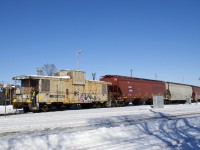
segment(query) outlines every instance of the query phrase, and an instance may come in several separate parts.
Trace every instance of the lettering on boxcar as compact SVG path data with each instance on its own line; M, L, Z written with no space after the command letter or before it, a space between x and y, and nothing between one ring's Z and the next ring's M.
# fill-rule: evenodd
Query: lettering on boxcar
M50 95L50 98L65 98L65 95Z

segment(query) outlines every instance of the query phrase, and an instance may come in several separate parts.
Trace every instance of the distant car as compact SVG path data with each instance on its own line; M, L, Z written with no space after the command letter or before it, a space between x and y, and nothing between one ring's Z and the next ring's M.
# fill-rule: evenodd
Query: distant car
M5 103L6 96L5 95L1 89L0 94L0 105L4 105Z

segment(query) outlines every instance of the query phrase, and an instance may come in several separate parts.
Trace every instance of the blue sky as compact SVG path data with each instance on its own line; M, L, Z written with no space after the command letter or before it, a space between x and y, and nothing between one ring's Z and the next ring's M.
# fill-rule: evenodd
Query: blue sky
M131 68L133 71L133 76L142 78L155 79L155 73L160 80L200 85L200 69L199 65L200 49L200 0L0 0L0 50L1 54L0 73L0 81L5 81L13 84L12 77L20 75L27 75L36 74L36 68L41 67L45 64L55 64L58 70L65 69L76 69L76 52L80 49L82 49L79 59L80 69L86 72L88 80L95 71L98 79L101 75L109 74L116 74L130 76Z

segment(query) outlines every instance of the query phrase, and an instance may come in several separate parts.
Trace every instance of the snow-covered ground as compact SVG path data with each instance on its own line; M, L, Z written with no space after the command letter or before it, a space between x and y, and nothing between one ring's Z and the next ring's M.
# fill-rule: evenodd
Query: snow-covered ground
M163 108L155 109L145 105L141 106L133 106L114 108L110 108L73 110L41 113L34 113L4 116L5 115L0 116L0 150L24 150L30 149L37 150L43 150L90 149L114 149L126 149L130 150L153 149L186 149L184 150L193 149L200 149L200 104L187 104L183 105L167 105ZM0 114L4 114L5 107L0 107ZM7 112L16 112L8 107Z
M24 113L22 109L13 109L13 106L11 105L5 105L7 106L3 105L0 105L0 115L4 115L4 116L8 114L15 114Z

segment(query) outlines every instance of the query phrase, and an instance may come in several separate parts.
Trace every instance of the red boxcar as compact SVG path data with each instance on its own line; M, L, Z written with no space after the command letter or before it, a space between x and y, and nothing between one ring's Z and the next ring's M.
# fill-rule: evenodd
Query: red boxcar
M192 102L195 102L200 101L200 87L194 86L192 86L192 92L193 90L192 97Z
M108 82L111 82L112 84L108 86L108 88L112 102L113 105L122 105L127 104L130 102L132 102L134 104L140 104L145 102L147 104L152 104L153 96L154 95L160 95L164 96L165 90L166 92L165 83L161 81L145 79L128 77L116 75L104 75L106 76L102 76L100 80Z

